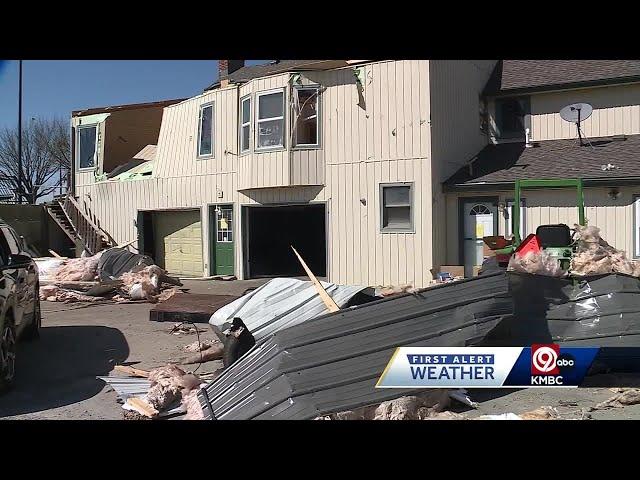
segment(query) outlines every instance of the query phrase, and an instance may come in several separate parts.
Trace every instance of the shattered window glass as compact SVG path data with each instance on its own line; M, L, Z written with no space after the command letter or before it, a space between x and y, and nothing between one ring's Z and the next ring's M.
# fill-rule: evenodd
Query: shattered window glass
M97 126L94 126L88 127L80 127L78 132L79 140L79 149L78 153L79 157L79 168L90 168L95 167L96 141L97 133Z
M296 94L295 103L296 116L295 135L295 143L300 146L309 145L318 145L318 88L307 89L295 89Z
M213 106L211 103L210 105L202 106L200 111L199 142L199 146L198 155L201 156L211 155L213 151Z

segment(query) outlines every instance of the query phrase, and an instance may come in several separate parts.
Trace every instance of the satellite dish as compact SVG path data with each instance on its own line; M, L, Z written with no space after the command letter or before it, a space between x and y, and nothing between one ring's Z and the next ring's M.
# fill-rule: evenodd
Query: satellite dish
M591 116L593 109L591 105L587 103L574 103L566 106L560 110L560 115L562 119L568 122L573 123L578 123L585 120Z
M583 145L582 139L581 122L590 117L593 111L593 107L587 103L573 103L575 104L570 104L564 107L560 110L560 115L562 119L568 122L576 124L581 146Z

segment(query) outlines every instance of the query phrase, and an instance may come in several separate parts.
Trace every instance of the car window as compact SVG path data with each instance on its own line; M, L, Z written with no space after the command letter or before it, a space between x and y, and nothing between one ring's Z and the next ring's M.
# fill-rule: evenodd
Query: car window
M1 229L9 248L10 253L15 254L19 254L21 249L20 248L19 243L14 232L10 228L6 227L2 227Z

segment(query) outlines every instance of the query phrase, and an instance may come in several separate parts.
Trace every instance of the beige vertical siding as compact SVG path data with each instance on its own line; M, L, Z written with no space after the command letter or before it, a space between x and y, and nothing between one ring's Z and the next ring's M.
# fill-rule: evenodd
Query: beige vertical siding
M159 137L153 176L163 178L236 172L238 163L237 138L237 87L230 87L223 89L209 92L165 108ZM206 157L198 157L198 135L200 106L214 102L214 155Z
M609 188L585 188L586 219L589 225L594 225L600 228L602 237L615 247L626 251L631 258L633 251L633 203L634 195L640 194L640 188L623 187L619 189L621 193L620 199L614 200L608 197ZM525 226L527 234L534 233L538 225L562 223L572 226L578 222L575 193L572 189L563 190L524 190L522 196L525 201ZM447 257L447 264L459 264L458 208L459 198L467 197L498 196L501 203L513 198L513 192L490 192L492 193L460 194L447 194L447 236L448 240ZM498 235L504 235L507 220L502 212L498 212Z
M488 143L488 137L480 129L480 96L495 65L496 60L451 61L447 60L429 61L430 85L432 161L433 213L434 265L445 264L447 246L446 211L445 198L441 188L442 182L446 180L475 155Z
M580 102L590 103L594 108L592 116L583 123L583 132L588 137L599 137L620 134L640 134L640 85L627 85L623 86L614 86L559 92L537 94L531 95L531 131L533 140L544 140L577 138L577 131L575 125L562 120L559 114L561 108L571 103Z
M309 153L305 161L304 152L294 152L288 160L286 152L254 153L242 156L224 155L224 150L238 152L238 99L246 94L284 86L288 80L288 74L253 81L237 90L233 88L208 93L166 108L160 134L154 178L127 182L104 182L77 188L80 199L117 241L129 241L137 234L134 222L139 210L199 207L202 212L204 275L209 273L208 205L218 203L234 203L236 218L236 272L242 277L242 236L240 214L242 205L324 202L327 208L328 250L328 274L331 281L369 285L407 283L423 286L431 280L432 252L432 218L431 201L429 63L423 60L365 64L365 84L361 103L352 69L323 72L305 72L304 82L323 84L321 115L321 152ZM380 233L380 182L412 182L414 186L414 233ZM216 157L208 160L196 160L197 117L199 105L216 100ZM221 133L221 111L227 111L226 129ZM309 185L286 186L298 182Z

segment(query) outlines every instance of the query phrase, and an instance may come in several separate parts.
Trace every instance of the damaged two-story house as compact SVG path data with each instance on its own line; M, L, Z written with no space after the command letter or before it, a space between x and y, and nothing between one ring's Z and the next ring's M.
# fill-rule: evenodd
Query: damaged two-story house
M468 61L285 60L247 67L243 61L221 60L218 80L195 97L164 106L157 141L137 144L135 150L114 162L106 152L88 165L76 147L74 201L115 244L136 241L133 245L174 274L185 276L235 275L239 278L304 274L290 246L294 246L317 275L338 283L374 285L407 283L426 286L440 265L464 265L468 276L482 260L482 245L477 236L509 233L508 221L515 178L584 177L588 219L616 246L640 254L635 232L634 152L640 121L640 62L565 62L472 60ZM570 191L527 192L523 202L523 231L532 232L539 223L574 223L575 205ZM576 144L576 129L559 118L560 107L577 100L592 103L595 113L582 125L594 148L589 150ZM100 124L99 119L74 114L76 143L82 142L80 125ZM110 176L106 163L119 171Z

